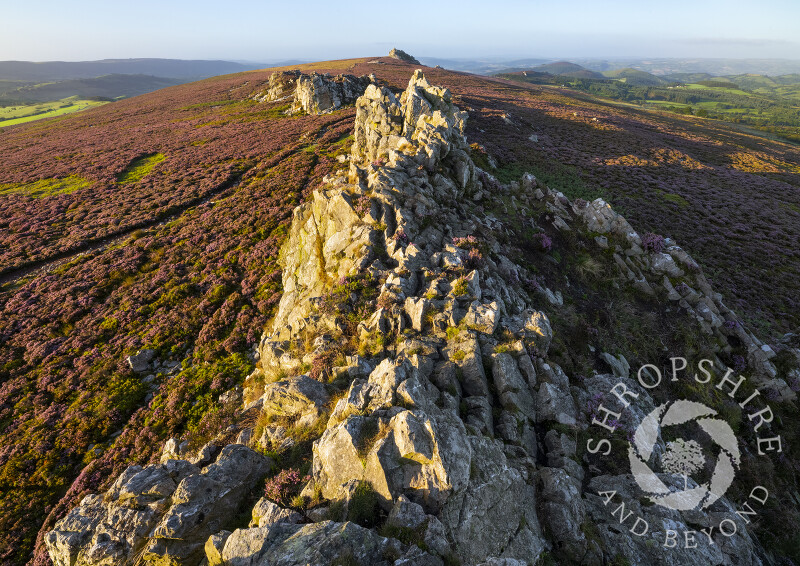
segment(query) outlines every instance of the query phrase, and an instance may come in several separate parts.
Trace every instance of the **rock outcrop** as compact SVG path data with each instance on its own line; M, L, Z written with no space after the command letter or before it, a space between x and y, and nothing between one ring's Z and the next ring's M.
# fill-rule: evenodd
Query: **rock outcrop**
M506 187L474 165L464 133L467 115L454 106L449 90L430 85L417 70L402 95L370 83L356 102L355 134L349 169L329 178L296 211L280 257L284 291L275 319L258 346L259 366L245 383L244 404L269 424L249 442L256 449L281 450L293 445L291 430L320 431L312 449L309 478L293 511L261 498L254 506L250 527L230 530L227 521L254 483L263 477L271 462L243 446L229 446L202 471L188 461L168 459L160 466L131 467L104 496L89 496L48 534L47 545L56 565L132 564L139 555L144 563L231 565L358 564L432 565L529 564L551 559L563 564L765 564L764 552L744 528L700 552L660 553L619 525L598 493L606 489L630 493L637 512L655 524L667 519L677 529L690 527L678 514L638 503L630 474L589 474L589 464L577 441L593 422L592 401L620 380L639 395L637 419L656 406L652 396L630 377L627 360L609 355L600 358L616 375L599 371L581 380L569 375L549 356L555 333L549 316L564 304L562 295L539 285L522 286L530 271L506 256L498 240L503 223L488 219L476 203L488 200L500 207L512 199L546 210L553 231L590 233L598 254L606 250L619 275L646 296L675 303L692 323L714 338L718 354L725 354L733 337L747 346L750 364L761 383L788 399L794 394L777 374L769 353L712 291L698 266L673 241L647 253L641 237L602 200L574 203L529 175ZM368 487L385 532L348 522L363 485ZM269 96L276 100L318 79L285 73L271 77ZM696 512L691 524L711 525L711 513ZM316 101L307 107L334 109ZM320 84L342 84L318 77Z
M354 103L372 81L370 77L357 77L353 75L342 74L334 76L314 73L310 75L304 74L298 71L277 71L270 76L267 89L255 95L254 99L260 102L274 102L292 99L292 104L289 113L305 112L309 114L322 114L334 111L344 106Z
M272 464L270 460L242 445L228 445L221 451L216 461L202 469L184 460L168 460L164 463L145 467L131 465L103 496L89 495L59 523L45 540L55 566L106 565L134 565L141 559L145 563L172 564L198 564L204 557L204 547L208 538L226 526L237 514L253 488L268 472Z
M416 65L422 64L415 58L404 51L394 48L392 48L389 53L389 57L400 60L404 62Z

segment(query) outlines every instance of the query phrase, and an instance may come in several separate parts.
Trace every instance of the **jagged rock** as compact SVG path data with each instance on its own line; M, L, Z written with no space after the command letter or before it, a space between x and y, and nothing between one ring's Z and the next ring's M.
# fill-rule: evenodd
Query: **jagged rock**
M625 218L615 212L608 203L599 198L589 203L584 202L583 206L575 204L573 208L576 214L582 218L586 222L587 228L590 232L598 232L602 234L614 234L640 245L641 240L634 229L630 225Z
M195 560L202 555L205 542L211 534L217 532L229 521L251 489L268 471L272 464L270 460L239 444L225 447L215 463L204 469L202 474L189 476L180 482L172 497L172 504L152 532L149 543L145 546L142 557L146 562L162 562L168 555L174 562Z
M224 530L211 536L206 542L204 546L204 549L208 566L221 566L225 563L222 554L225 543L232 533Z
M262 367L275 357L270 345L271 340L287 339L307 326L312 309L309 298L319 296L336 281L365 266L370 257L370 227L365 225L354 209L353 197L339 193L328 197L324 192L316 190L308 202L295 210L287 245L283 247L278 262L283 271L284 293L280 302L274 325L276 331L270 340L262 341L261 351Z
M293 111L302 110L310 114L322 114L333 111L353 102L363 93L370 81L368 77L356 77L352 75L337 75L333 77L313 73L309 75L300 75L297 80L293 106Z
M493 334L497 327L500 319L497 302L495 301L489 304L482 304L475 300L470 306L464 318L464 322L467 327L486 334Z
M296 210L280 256L284 292L274 322L259 344L259 367L249 379L241 402L307 424L318 418L329 399L325 386L305 376L281 379L301 372L349 331L331 312L330 290L369 273L380 295L376 304L360 305L357 335L366 341L382 335L391 340L332 370L337 379L351 379L349 389L334 407L324 433L313 445L311 477L301 494L310 496L318 490L331 502L311 509L305 517L262 498L252 511L251 528L225 532L226 520L270 462L248 454L244 464L231 464L233 447L226 447L214 464L215 447L192 459L207 466L202 470L174 457L186 457L177 441L169 444L162 466L131 467L104 497L89 496L45 538L56 565L127 564L138 553L146 563L201 563L203 546L208 565L329 564L336 560L370 564L441 566L451 547L465 566L535 564L546 550L561 563L599 565L626 558L631 564L762 563L753 542L743 535L689 561L682 553L659 555L627 536L595 494L605 485L629 491L637 511L660 520L676 520L653 506L640 506L629 476L586 479L576 439L594 417L598 402L619 381L640 395L618 425L630 431L654 408L652 397L629 376L627 360L603 354L615 374L571 379L546 357L554 334L547 315L533 303L538 300L549 309L564 305L563 294L538 284L525 286L532 275L508 257L517 257L492 234L513 235L506 217L474 216L467 208L499 205L497 192L510 199L502 207L524 216L541 206L560 230L581 237L575 216L583 220L601 248L609 247L622 283L669 300L724 347L728 338L743 345L760 387L766 384L782 399L791 399L773 361L775 352L741 327L686 252L665 239L665 253L645 252L633 227L601 200L574 203L527 175L506 187L474 167L464 133L466 115L453 105L448 89L432 86L418 70L401 96L372 82L356 102L355 135L348 174L330 177ZM331 110L347 100L333 91L352 79L284 73L269 78L273 100L295 96L295 107L315 112ZM429 551L380 537L374 530L328 520L337 509L347 511L365 481L377 494L389 527L414 530ZM282 450L295 444L286 426L266 426L260 443ZM475 234L490 251L477 263L453 239ZM712 513L691 516L692 525L710 524ZM669 277L686 280L674 288ZM297 351L311 343L314 351ZM664 450L663 438L653 451Z
M296 83L301 74L297 69L290 71L277 71L271 74L268 83L268 89L264 92L258 94L254 97L258 102L272 101L276 101L293 95L296 87Z
M175 438L170 438L165 444L162 450L160 461L163 465L168 459L180 459L182 453L184 453L188 445L187 441L180 442L182 440Z
M419 532L424 526L424 534L422 534L422 541L428 548L441 556L445 556L450 550L450 546L447 540L444 527L434 515L427 515L421 505L413 502L403 495L400 495L392 508L385 524L392 526L415 530Z
M303 516L299 513L290 509L281 508L273 502L265 498L261 498L254 506L252 512L252 518L250 523L250 527L267 527L273 524L280 523L289 523L296 524L302 522Z
M388 158L388 148L389 140L397 140L395 143L398 149L405 143L398 138L402 135L403 114L399 104L395 96L388 88L371 85L366 88L363 96L356 101L356 113L354 137L354 142L351 152L351 168L357 165L365 166L376 161L381 154Z
M389 53L389 57L400 60L404 62L417 65L421 64L417 59L405 52L396 48L392 48Z
M405 304L405 310L411 321L411 327L418 332L422 332L425 319L425 316L429 309L431 304L429 300L424 298L416 299L412 297L407 297Z
M305 525L277 524L267 528L236 529L227 539L223 548L221 566L270 566L277 563L283 566L298 566L335 564L337 560L349 560L348 564L357 564L361 566L388 566L396 564L395 560L404 556L418 560L404 564L437 564L421 560L427 553L409 548L396 540L383 537L370 530L350 522L342 523L325 521Z
M454 544L453 548L464 564L477 564L491 557L501 556L535 562L540 554L550 547L542 534L536 512L537 496L527 469L519 469L510 465L501 448L502 443L480 436L469 436L472 453L471 477L468 485L448 500L439 517Z
M635 496L637 489L632 476L598 476L591 479L584 499L586 511L606 547L606 552L628 562L633 566L647 566L654 564L664 566L718 566L735 564L759 566L765 564L744 523L738 525L736 534L729 538L722 536L717 528L713 534L714 544L709 544L705 533L703 543L698 535L695 547L689 548L679 543L667 553L662 545L647 544L651 540L665 540L664 529L669 528L681 533L694 530L718 527L721 517L738 519L735 514L735 508L724 500L719 503L725 506L727 512L716 517L700 513L692 517L691 524L678 513L657 505L641 505ZM641 537L633 536L629 531L635 520L631 518L622 526L618 519L620 513L611 514L624 500L626 504L625 514L631 511L633 517L640 517L650 525L652 533ZM611 491L617 494L609 501L598 493Z
M151 349L145 349L138 351L135 355L128 356L127 361L132 370L137 373L145 373L151 369L151 362L155 356L155 351Z
M520 413L529 419L535 419L535 403L527 383L520 372L516 361L510 354L504 353L492 354L492 372L498 395L502 404L507 410Z
M601 550L597 548L588 540L581 527L586 518L586 513L581 496L581 482L570 476L563 469L549 468L542 468L539 473L542 489L541 496L543 500L541 507L543 520L546 521L555 539L559 543L560 551L572 562L582 564L590 564L599 566L603 563Z
M268 471L272 461L240 445L228 445L220 454L216 462L201 470L184 460L169 460L165 463L146 467L130 466L117 480L104 496L89 496L46 536L47 548L56 564L74 566L109 564L132 565L140 554L145 563L163 563L167 554L176 563L181 560L199 560L208 536L220 530L231 517L252 488Z
M309 114L322 114L330 112L352 103L362 94L372 80L367 76L358 77L351 75L337 75L333 77L314 73L308 75L295 70L293 71L276 71L269 78L268 89L255 95L254 99L260 102L270 102L283 100L292 97L293 101L290 112L295 113L303 111Z
M298 418L300 422L310 425L321 416L330 398L323 384L304 375L300 375L266 385L262 398L263 400L262 412L273 415Z
M375 424L375 418L352 416L336 427L328 430L314 446L314 456L312 474L314 482L322 491L323 496L329 499L340 499L344 497L343 488L350 480L364 480L370 483L384 502L392 501L399 493L404 493L424 506L434 509L441 505L453 490L459 488L468 478L469 447L465 442L465 432L459 420L442 418L434 421L423 414L401 410L382 427Z
M615 376L620 377L627 378L629 375L630 366L624 356L620 355L616 357L608 353L602 352L600 356L608 365L612 370Z
M541 383L539 388L536 400L536 418L537 422L555 421L561 424L570 425L575 425L577 412L573 399L568 390L553 383Z

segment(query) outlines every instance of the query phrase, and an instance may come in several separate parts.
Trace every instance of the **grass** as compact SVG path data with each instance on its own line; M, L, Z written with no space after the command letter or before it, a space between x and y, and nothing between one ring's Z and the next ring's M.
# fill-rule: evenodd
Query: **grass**
M746 96L752 96L752 93L751 93L734 88L716 87L712 87L705 85L694 83L692 83L685 86L686 89L711 90L741 95Z
M0 196L11 194L20 194L34 198L43 198L59 194L68 194L83 188L91 186L92 182L76 175L63 178L54 178L44 179L29 183L16 183L0 184Z
M117 176L117 182L120 184L127 184L137 182L149 174L156 165L166 159L165 155L161 153L155 153L134 159L128 166L128 167Z
M681 208L689 206L689 202L681 196L677 194L667 193L662 193L661 196L666 201L674 203L680 206Z
M0 127L10 126L73 113L97 106L107 104L107 102L86 100L82 100L77 97L71 97L65 99L49 102L27 105L0 107Z

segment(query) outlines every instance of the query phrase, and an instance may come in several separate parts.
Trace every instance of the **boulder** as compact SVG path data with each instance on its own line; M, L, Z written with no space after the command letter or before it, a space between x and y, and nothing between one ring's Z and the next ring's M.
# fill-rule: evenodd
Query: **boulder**
M296 524L302 522L303 516L299 513L290 509L282 508L273 502L263 497L254 506L252 512L252 518L250 523L250 527L266 527L278 523L289 523Z
M508 353L492 354L492 372L497 393L504 408L523 417L534 419L535 411L535 403L528 385L519 370L516 360Z
M494 333L498 326L499 318L498 306L496 301L489 304L482 304L478 301L474 301L470 306L464 318L464 322L468 328L476 330L479 332L490 335Z
M127 357L127 361L131 370L137 373L143 373L148 372L151 368L151 362L155 356L155 351L151 349L143 349L132 355Z
M355 564L362 566L390 566L405 558L412 561L401 563L412 565L441 565L441 561L423 561L433 557L416 547L410 548L397 540L383 537L372 531L351 522L343 523L325 521L305 525L277 524L267 528L236 529L227 539L222 552L222 566L270 566L274 564L289 566L325 565L338 563Z
M216 462L201 470L185 460L168 459L165 463L146 467L130 466L103 496L88 496L47 534L45 541L54 563L58 565L83 566L107 564L132 566L140 557L146 563L163 563L166 555L175 560L198 561L209 536L221 530L236 512L253 487L268 471L272 461L240 445L230 445L222 450Z
M449 498L439 516L455 551L463 564L478 564L492 557L502 556L535 563L537 559L549 546L542 533L536 510L537 506L537 492L527 469L514 467L506 458L500 441L481 436L468 436L472 454L471 476L468 485Z
M330 398L323 384L305 375L300 375L266 385L263 396L262 412L271 415L286 417L296 417L303 421L310 423L316 420L323 413Z

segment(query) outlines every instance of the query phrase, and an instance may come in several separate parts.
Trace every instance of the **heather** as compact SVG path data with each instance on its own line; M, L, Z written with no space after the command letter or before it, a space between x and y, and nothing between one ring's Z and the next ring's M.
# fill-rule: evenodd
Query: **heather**
M346 143L352 116L346 112L324 117L252 119L250 132L240 132L239 145L225 144L238 182L166 223L156 224L163 209L147 206L147 190L160 191L168 208L171 184L130 183L106 204L113 208L114 198L138 200L138 220L154 223L109 246L80 255L42 275L11 282L0 296L0 429L2 433L0 460L0 545L3 562L23 563L29 556L43 518L45 528L89 491L96 490L131 462L145 462L160 450L165 438L194 431L195 436L213 435L224 426L229 410L218 399L220 394L242 380L254 366L249 356L280 295L280 274L274 262L294 208L336 163L326 150ZM143 347L155 348L159 359L176 365L152 377L132 373L124 358ZM213 189L221 181L214 161L197 166L207 174L198 183ZM72 198L78 207L95 205L75 197L79 192L48 197L37 202ZM36 210L42 222L54 222L58 208ZM6 211L27 200L5 198ZM183 157L174 151L159 167ZM124 227L126 215L117 210L117 218ZM60 248L41 246L49 252Z
M2 561L22 563L30 556L37 530L46 530L85 494L106 487L127 464L151 461L168 437L194 434L193 443L224 429L233 412L218 396L244 378L254 366L249 356L280 297L280 274L275 261L294 208L337 165L334 157L348 147L353 115L352 109L320 117L287 117L282 106L250 101L270 73L254 72L175 87L56 121L5 129L0 136L0 269L10 280L0 294L0 545ZM566 94L430 69L429 80L450 86L458 104L470 111L467 134L485 153L485 168L503 182L515 180L526 170L572 197L609 199L646 238L648 251L659 250L665 236L674 237L700 261L730 306L773 333L798 325L798 238L800 153L796 148L735 132L724 126L621 109ZM374 72L398 88L407 81L410 67L384 60L382 65L353 61L326 65L357 74ZM146 347L156 349L158 359L180 364L150 379L129 370L124 357ZM26 189L2 192L2 186L29 187L71 177L86 181L74 190L35 195ZM372 291L372 286L347 278L320 305L331 310L354 290ZM558 239L542 232L531 239L535 259L547 254L560 262ZM16 269L66 255L69 260L48 272L16 280ZM469 261L478 266L487 252L480 240L468 236L452 243L469 251ZM580 332L603 333L605 308ZM340 315L349 323L361 316L358 304ZM589 275L595 267L585 258L578 268ZM70 255L88 244L99 244L82 255ZM313 369L318 376L325 371L320 358ZM282 485L281 499L296 494ZM563 364L569 366L569 350L564 344ZM395 241L409 245L404 231Z

